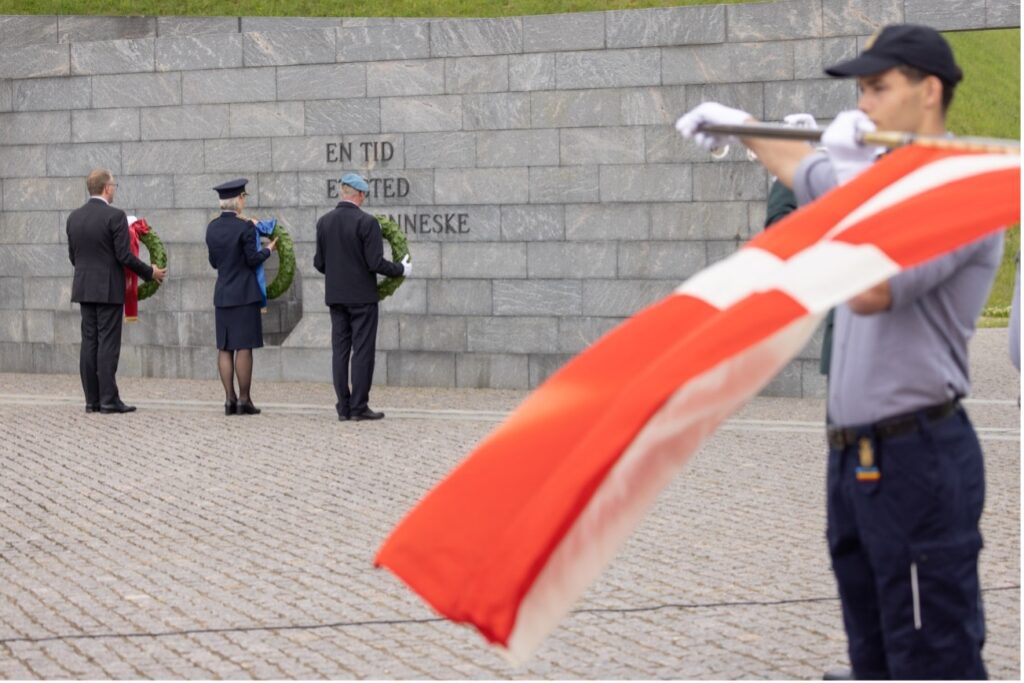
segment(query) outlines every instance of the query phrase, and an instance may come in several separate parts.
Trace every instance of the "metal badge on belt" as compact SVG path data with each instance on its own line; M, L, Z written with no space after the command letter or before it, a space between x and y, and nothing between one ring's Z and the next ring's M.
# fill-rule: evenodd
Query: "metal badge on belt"
M880 471L875 463L875 456L873 446L871 440L866 437L859 438L859 465L856 469L856 479L860 482L872 482L879 481L881 477Z

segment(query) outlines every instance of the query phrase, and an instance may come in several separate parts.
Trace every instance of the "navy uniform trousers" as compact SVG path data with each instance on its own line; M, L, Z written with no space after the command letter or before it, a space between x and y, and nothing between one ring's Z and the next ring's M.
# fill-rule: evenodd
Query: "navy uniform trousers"
M981 679L987 676L980 654L984 639L984 622L976 563L982 543L978 525L984 502L984 473L980 444L965 412L960 409L945 417L931 422L922 411L914 414L919 429L888 438L876 438L870 426L854 430L860 432L851 446L830 449L827 478L827 538L834 572L838 584L853 671L857 679ZM867 438L880 478L857 480L857 468L862 466L861 437Z
M339 416L348 417L365 412L368 408L368 398L374 372L376 338L379 314L378 304L330 304L332 328L332 370L337 399L336 408ZM349 372L351 362L351 392L349 388Z

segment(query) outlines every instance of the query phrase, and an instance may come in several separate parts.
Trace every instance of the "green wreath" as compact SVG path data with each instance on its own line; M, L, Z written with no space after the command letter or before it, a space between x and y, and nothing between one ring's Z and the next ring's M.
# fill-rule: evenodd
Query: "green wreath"
M279 256L279 267L274 279L266 288L267 300L275 299L282 295L292 284L294 277L296 264L292 238L279 219L270 237L278 240L276 246Z
M408 244L404 234L397 224L385 215L376 215L380 224L383 237L391 246L392 254L392 261L398 263L409 254ZM386 277L377 284L379 300L383 300L394 293L405 279L402 275L395 277Z
M163 244L151 225L147 233L139 235L139 241L147 248L149 255L149 262L161 268L166 268L167 264L167 255ZM159 282L154 279L149 281L140 283L137 290L138 300L140 301L149 298L157 291L160 286Z

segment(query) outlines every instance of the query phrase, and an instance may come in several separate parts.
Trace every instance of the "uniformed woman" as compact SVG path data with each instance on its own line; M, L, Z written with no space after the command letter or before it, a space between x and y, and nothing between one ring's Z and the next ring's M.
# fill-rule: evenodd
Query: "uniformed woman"
M268 259L276 246L276 239L261 249L253 222L240 217L245 207L247 179L242 178L224 183L213 188L219 194L222 213L208 225L206 236L210 264L218 273L214 295L216 335L219 373L225 390L225 415L250 415L262 412L253 405L250 394L253 365L253 349L263 347L261 311L262 296L254 269ZM238 393L235 392L235 375L238 379Z

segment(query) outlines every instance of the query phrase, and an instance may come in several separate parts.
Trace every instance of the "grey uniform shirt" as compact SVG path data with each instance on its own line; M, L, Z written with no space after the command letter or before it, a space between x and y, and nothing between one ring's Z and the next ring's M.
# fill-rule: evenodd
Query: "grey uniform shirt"
M836 306L828 399L829 419L833 425L848 426L867 424L966 395L969 390L967 344L985 302L1002 255L1003 236L1000 232L891 277L892 307L886 312L858 316L845 304ZM836 177L827 156L820 152L803 160L794 177L794 191L801 206L836 186Z

